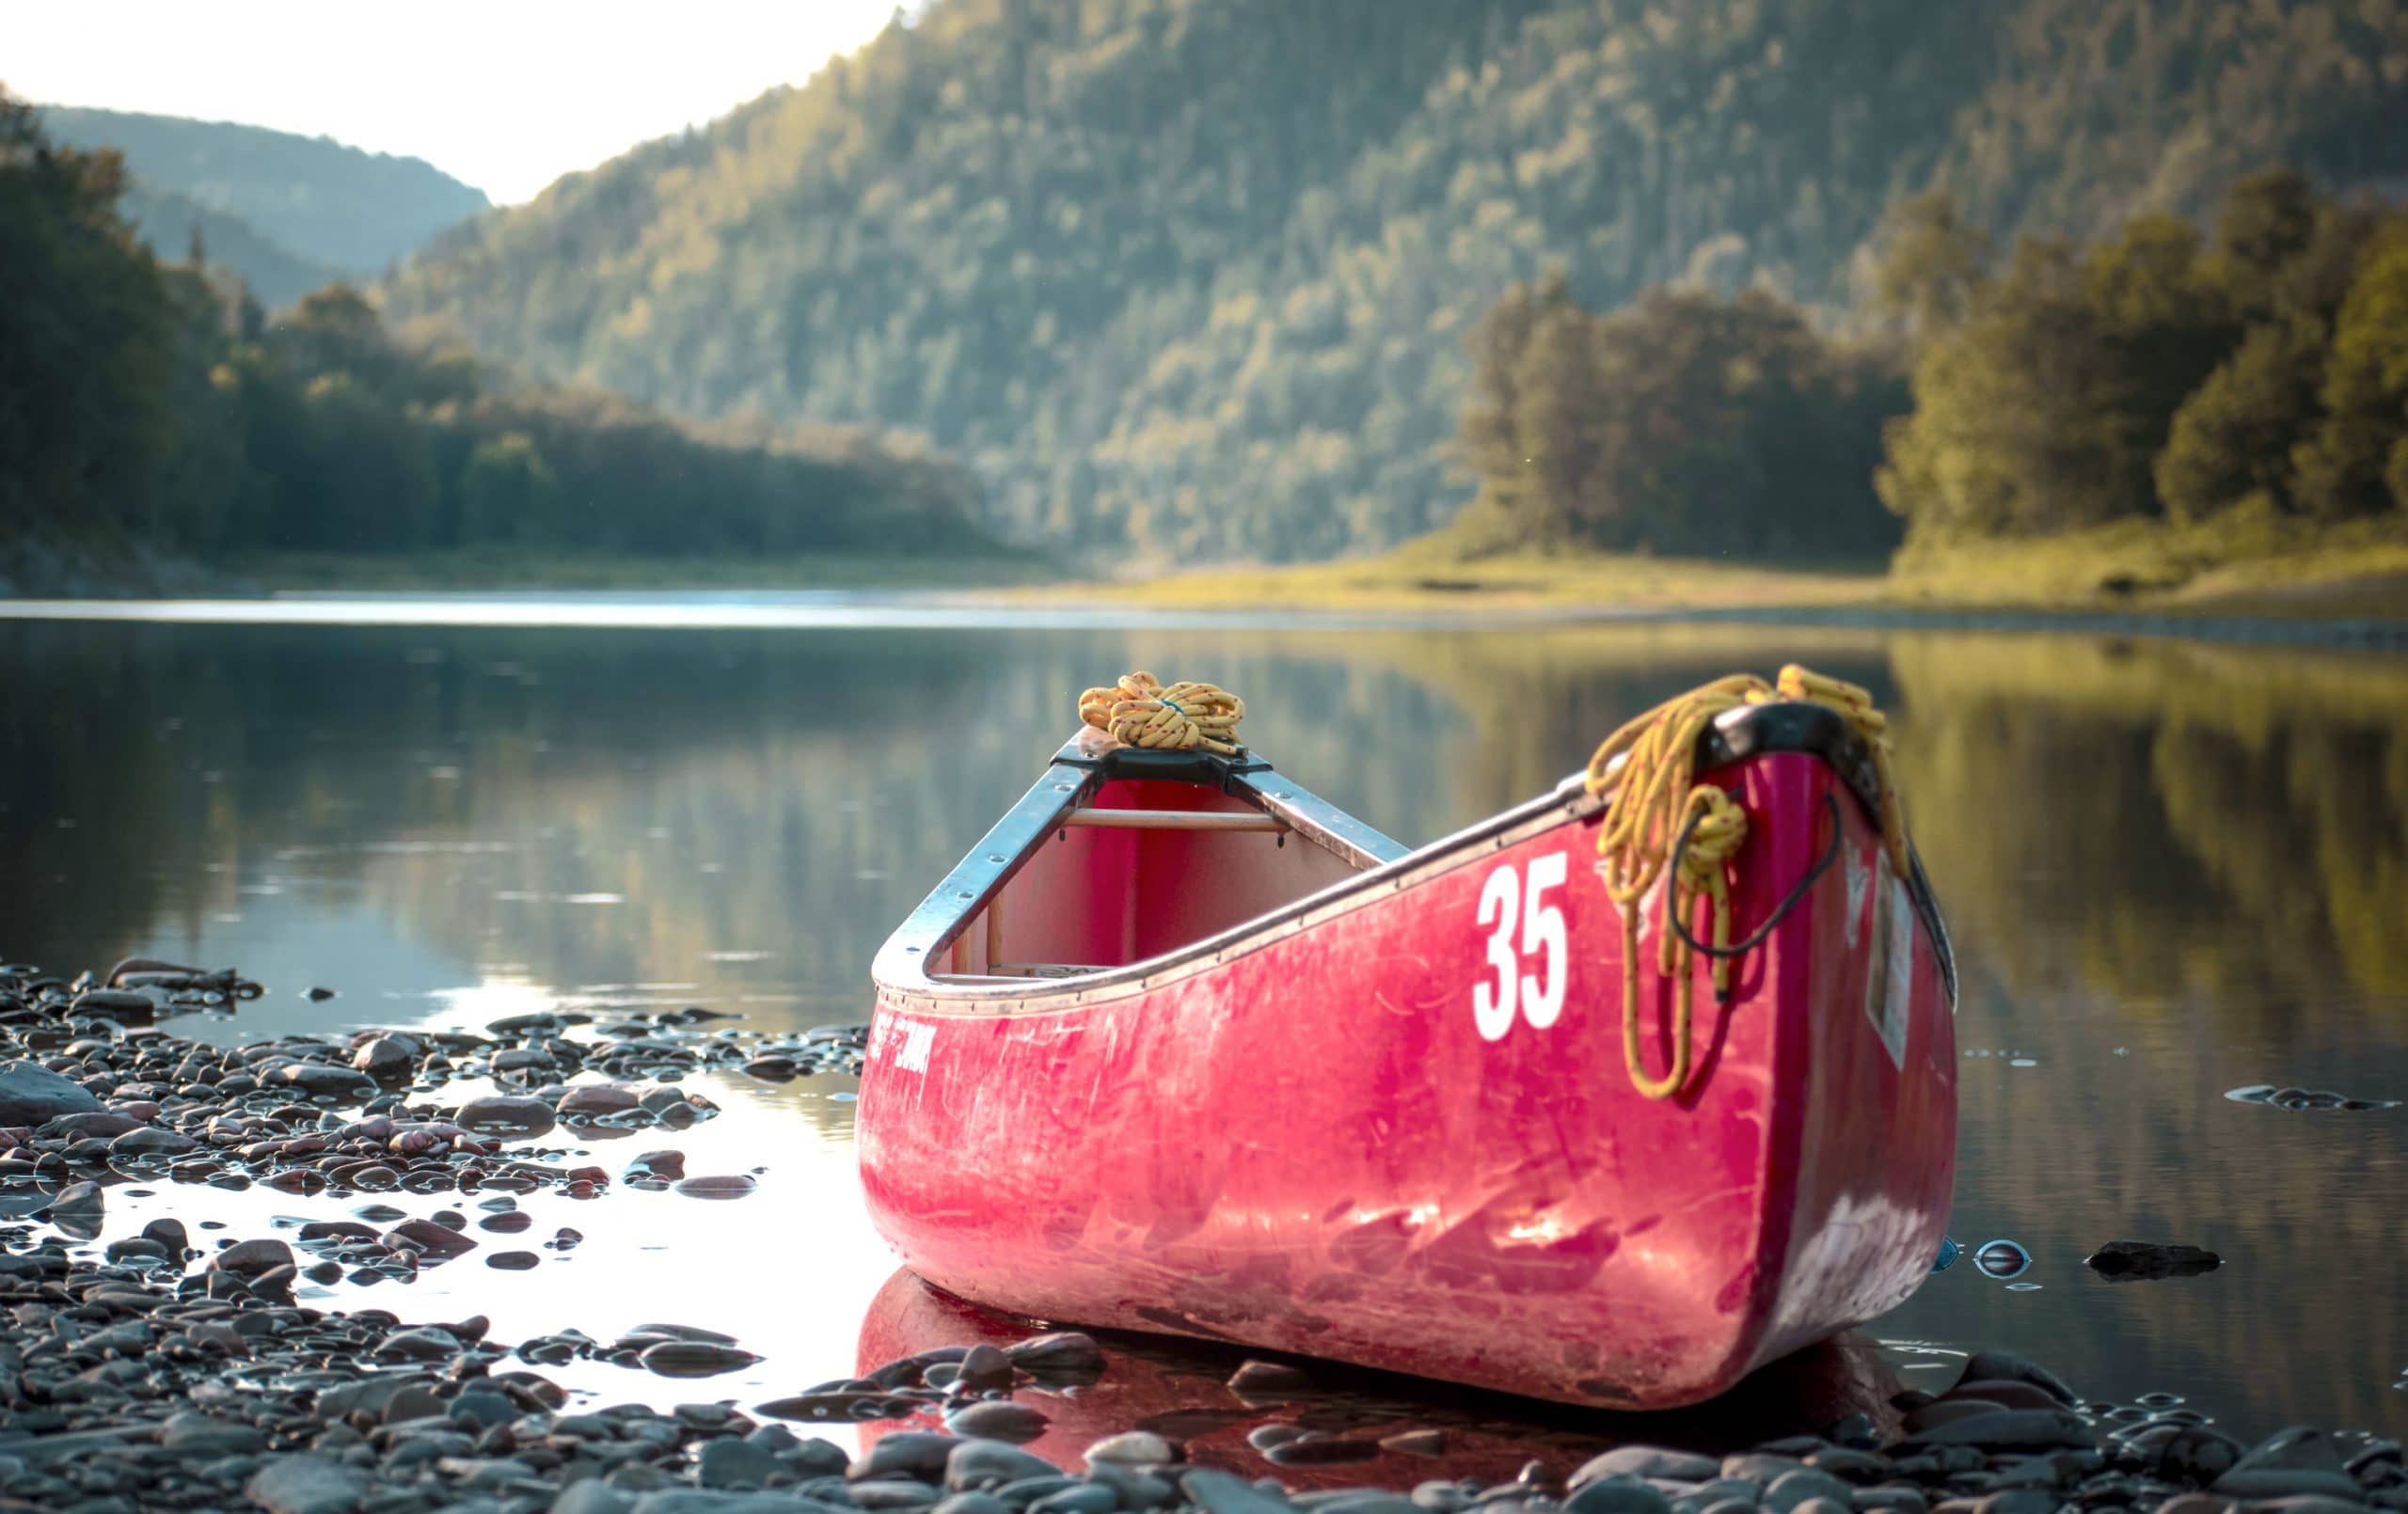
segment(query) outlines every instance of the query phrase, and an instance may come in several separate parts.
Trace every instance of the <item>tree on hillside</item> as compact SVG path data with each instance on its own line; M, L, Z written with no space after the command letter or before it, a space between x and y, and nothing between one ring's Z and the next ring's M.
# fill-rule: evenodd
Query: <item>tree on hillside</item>
M1962 321L1988 276L1994 248L1988 233L1965 219L1954 197L1937 189L1906 200L1893 212L1876 239L1880 250L1872 281L1871 306L1874 313L1909 337L1929 337Z
M2154 465L2153 479L2168 516L2182 521L2202 520L2255 497L2282 511L2294 506L2292 452L2319 413L2319 395L2327 334L2322 324L2303 317L2264 321L2252 327L2237 350L2182 404L2173 419L2166 444Z
M159 270L115 212L123 182L120 161L111 152L81 152L54 147L44 138L32 107L0 90L0 519L103 533L137 525L151 508L157 477L172 442L172 420L163 402L174 338Z
M1479 477L1481 494L1450 535L1461 546L1491 551L1572 544L1614 549L1763 558L1789 555L1826 559L1885 549L1896 536L1868 487L1883 420L1903 405L1903 388L1879 357L1825 340L1792 305L1759 290L1726 299L1699 290L1656 291L1623 310L1595 316L1571 301L1560 278L1510 291L1470 337L1475 378L1459 454Z
M2408 511L2408 220L2395 223L2368 246L2336 323L2321 391L2323 420L2297 456L2300 497L2309 512L2331 518L2367 514L2388 509Z

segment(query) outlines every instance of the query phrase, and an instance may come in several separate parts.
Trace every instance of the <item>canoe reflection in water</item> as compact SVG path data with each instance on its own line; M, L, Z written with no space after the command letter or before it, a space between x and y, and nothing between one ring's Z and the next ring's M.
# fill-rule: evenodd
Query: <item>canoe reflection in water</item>
M1257 1390L1229 1385L1251 1354L1236 1347L1149 1334L1089 1332L1103 1348L1103 1369L1089 1380L1023 1390L1016 1400L1047 1417L1043 1432L1022 1449L1076 1471L1088 1445L1131 1428L1152 1430L1182 1449L1187 1461L1248 1476L1275 1475L1293 1489L1406 1485L1435 1477L1510 1482L1534 1459L1560 1479L1611 1444L1646 1442L1720 1453L1792 1435L1819 1434L1858 1413L1887 1439L1900 1432L1890 1398L1906 1385L1884 1349L1861 1334L1844 1334L1774 1363L1709 1406L1647 1414L1621 1413L1472 1390L1319 1360L1299 1363L1296 1380ZM857 1369L865 1380L885 1365L929 1350L1022 1342L1045 1327L962 1301L899 1270L879 1292L862 1325ZM942 1415L934 1410L860 1427L862 1451L895 1431L943 1429ZM1269 1455L1265 1426L1291 1426L1317 1437L1310 1446ZM1420 1450L1383 1448L1402 1436Z

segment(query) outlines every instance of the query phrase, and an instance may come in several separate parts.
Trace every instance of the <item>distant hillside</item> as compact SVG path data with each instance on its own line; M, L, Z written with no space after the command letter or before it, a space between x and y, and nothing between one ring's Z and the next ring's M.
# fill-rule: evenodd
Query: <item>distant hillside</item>
M343 277L344 272L329 264L304 258L261 234L247 222L182 195L135 181L123 197L119 211L135 228L142 242L162 259L181 262L190 255L195 230L198 231L207 261L235 270L257 299L272 310L287 308L308 293Z
M485 195L417 159L372 153L333 142L244 125L92 109L45 106L40 115L46 134L66 146L118 149L135 181L125 209L154 250L173 259L183 256L197 212L212 256L236 269L270 305L282 305L335 276L375 276L437 232L487 207Z
M385 291L390 317L449 322L484 353L687 412L905 425L974 462L1008 530L1181 560L1320 555L1383 544L1448 520L1469 491L1448 453L1469 368L1463 338L1503 291L1561 264L1573 299L1602 311L1666 281L1730 292L1756 280L1827 310L1855 292L1884 213L1938 182L1991 231L2096 235L2135 210L2199 216L2234 177L2273 161L2304 166L2327 187L2395 189L2408 173L2408 0L942 0L799 89L769 93L702 131L657 142L439 238Z

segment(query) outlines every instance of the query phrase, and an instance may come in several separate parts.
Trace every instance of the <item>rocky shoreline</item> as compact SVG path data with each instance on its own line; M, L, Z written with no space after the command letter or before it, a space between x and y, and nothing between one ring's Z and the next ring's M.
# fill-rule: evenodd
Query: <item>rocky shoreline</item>
M1582 1455L1540 1458L1508 1479L1431 1478L1400 1488L1327 1485L1349 1465L1440 1455L1446 1432L1408 1427L1373 1438L1313 1412L1313 1367L1249 1362L1214 1390L1253 1416L1238 1455L1191 1443L1179 1414L1100 1434L1067 1467L1021 1448L1128 1356L1076 1332L943 1345L765 1401L588 1408L543 1370L587 1359L700 1380L760 1360L730 1336L672 1324L642 1325L610 1341L564 1332L505 1345L483 1317L413 1324L382 1308L325 1309L296 1301L294 1287L404 1279L532 1228L517 1194L594 1199L617 1188L672 1188L702 1199L743 1197L750 1175L688 1172L676 1149L646 1150L616 1172L529 1143L551 1134L674 1134L717 1112L686 1076L722 1071L771 1081L860 1068L858 1027L763 1037L694 1008L578 1027L558 1014L514 1016L478 1033L414 1029L215 1047L157 1029L164 1015L230 1008L261 991L236 974L135 961L96 981L0 969L0 1510L271 1509L277 1514L395 1514L417 1509L572 1514L1114 1514L1194 1508L1209 1514L2019 1514L2138 1509L2201 1514L2242 1505L2302 1514L2408 1508L2400 1445L2297 1427L2244 1446L2167 1395L2127 1405L2083 1400L2043 1367L2002 1351L1974 1354L1946 1394L1902 1389L1820 1429L1722 1456L1589 1436ZM456 1193L459 1206L420 1220L371 1202L280 1237L194 1234L173 1219L98 1245L112 1189L150 1182L266 1188L299 1197ZM485 1254L503 1271L538 1264L532 1250ZM565 1252L583 1238L562 1225L532 1247Z

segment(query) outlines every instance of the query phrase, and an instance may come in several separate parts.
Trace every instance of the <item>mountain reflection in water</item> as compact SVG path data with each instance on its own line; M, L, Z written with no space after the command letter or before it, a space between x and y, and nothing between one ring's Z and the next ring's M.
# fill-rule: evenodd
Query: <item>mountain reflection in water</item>
M768 1030L863 1017L867 960L888 929L1022 788L1070 726L1076 690L1133 667L1225 683L1248 698L1247 736L1298 780L1402 840L1429 840L1560 779L1625 715L1712 675L1798 660L1869 686L1892 714L1909 814L1959 945L1965 1056L1956 1239L2015 1238L2034 1256L2014 1285L1952 1268L1874 1333L2026 1350L2100 1397L2173 1389L2248 1435L2304 1419L2398 1433L2408 1425L2408 1306L2398 1268L2408 1180L2408 1111L2292 1112L2220 1096L2257 1082L2397 1099L2408 1083L2408 659L2069 637L1709 628L1371 631L674 630L0 623L0 952L67 970L138 952L239 965L275 990L230 1023L174 1030L227 1037L428 1018L472 1024L531 1007L710 1003ZM2213 1274L2115 1287L2080 1265L2097 1245L2119 1238L2199 1244L2226 1258ZM841 1137L849 1105L761 1091L765 1111ZM763 1159L845 1162L841 1139ZM835 1362L787 1364L798 1383L848 1369ZM315 1006L296 991L323 981L344 997Z

